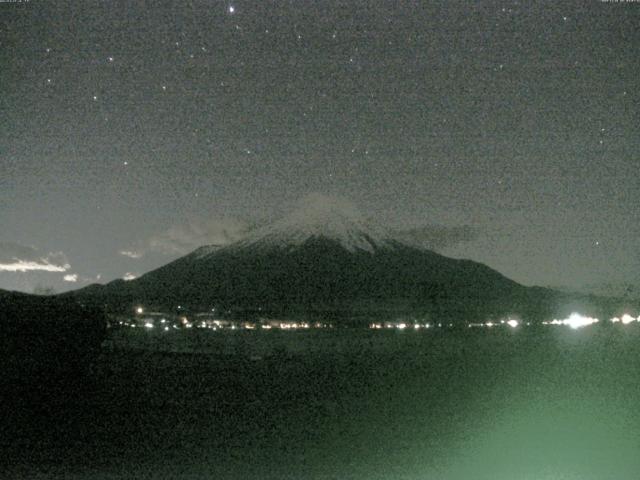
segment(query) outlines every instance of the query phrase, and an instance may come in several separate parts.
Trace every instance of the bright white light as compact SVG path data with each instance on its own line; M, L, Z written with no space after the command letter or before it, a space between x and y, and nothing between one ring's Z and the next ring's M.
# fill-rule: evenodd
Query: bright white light
M493 322L487 322L484 324L488 327L492 327L494 326Z
M510 327L515 328L519 325L519 322L517 320L511 319L506 322Z
M406 324L405 323L401 323L397 325L397 328L400 329L404 329L406 328Z
M582 316L578 314L572 314L569 318L569 326L574 329L593 324L598 322L598 319L589 317Z
M143 307L137 307L136 309L136 313L141 314L144 312L144 311Z
M235 12L235 8L233 6L229 6L228 11L229 13L233 13Z
M594 318L583 316L577 313L572 313L567 319L559 320L553 320L550 324L559 325L567 325L573 329L576 329L596 323L600 320Z
M150 329L155 327L154 326L153 323L147 322L144 324L145 327Z
M624 314L621 319L621 322L626 325L632 322L636 321L636 319L628 314Z

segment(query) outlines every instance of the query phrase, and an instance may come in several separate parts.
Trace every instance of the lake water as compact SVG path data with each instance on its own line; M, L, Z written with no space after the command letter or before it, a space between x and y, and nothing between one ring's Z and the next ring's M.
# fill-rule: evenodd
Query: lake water
M8 460L2 478L360 479L533 479L637 479L640 475L640 325L596 326L575 330L565 327L408 331L331 330L296 332L179 332L169 337L132 329L115 333L95 367L92 379L36 404L12 406L3 446Z

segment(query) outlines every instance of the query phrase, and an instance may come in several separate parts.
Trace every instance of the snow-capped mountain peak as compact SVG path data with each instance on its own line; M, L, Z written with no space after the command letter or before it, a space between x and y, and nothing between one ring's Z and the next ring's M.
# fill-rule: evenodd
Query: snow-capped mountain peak
M300 245L310 239L315 238L324 238L335 241L350 251L362 250L372 252L377 248L393 248L393 242L386 230L368 219L360 212L354 204L344 199L318 194L312 194L302 199L296 208L283 218L271 224L253 231L246 237L235 245L242 247L255 246L276 246L283 247Z

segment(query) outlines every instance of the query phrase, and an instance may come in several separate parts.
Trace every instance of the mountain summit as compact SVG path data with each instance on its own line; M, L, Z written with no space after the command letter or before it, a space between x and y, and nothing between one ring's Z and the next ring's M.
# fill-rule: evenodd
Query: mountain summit
M335 242L350 252L363 251L371 253L380 248L393 248L395 243L389 233L383 228L364 216L353 203L345 199L314 193L303 198L289 214L273 223L252 231L246 237L231 246L235 249L261 249L298 247L309 241L323 239ZM211 253L207 250L203 250L203 257Z

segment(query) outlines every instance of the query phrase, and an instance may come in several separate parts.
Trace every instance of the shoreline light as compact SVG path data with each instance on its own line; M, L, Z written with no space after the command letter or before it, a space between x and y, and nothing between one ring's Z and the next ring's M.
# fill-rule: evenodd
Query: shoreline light
M577 313L572 313L568 318L560 321L564 325L568 325L571 329L576 329L591 325L600 321L596 318L593 318L581 315Z
M621 317L620 321L621 319L622 324L626 325L635 321L637 320L629 314L625 314Z

